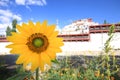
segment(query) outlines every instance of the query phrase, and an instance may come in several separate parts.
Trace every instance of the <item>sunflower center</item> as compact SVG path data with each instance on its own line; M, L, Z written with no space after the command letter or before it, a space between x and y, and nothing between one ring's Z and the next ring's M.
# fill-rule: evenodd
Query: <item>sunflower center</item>
M37 38L33 40L33 45L38 48L39 47L43 46L44 44L44 43L43 39L39 38Z
M31 51L38 53L40 53L46 50L49 44L48 40L46 36L40 33L34 33L36 34L32 34L29 38L28 36L28 40L26 44Z

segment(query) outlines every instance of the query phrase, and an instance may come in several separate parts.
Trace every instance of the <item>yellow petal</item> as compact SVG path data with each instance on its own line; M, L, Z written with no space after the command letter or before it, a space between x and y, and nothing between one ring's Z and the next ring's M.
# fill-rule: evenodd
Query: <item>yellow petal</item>
M19 34L15 33L13 36L9 36L8 35L7 40L15 43L26 44L26 40L27 41L26 37L22 36Z
M39 55L39 66L41 71L43 72L44 70L44 66L45 64L43 60L42 61L42 57L43 56Z
M30 30L26 28L29 28L27 27L28 25L27 24L23 24L24 26L20 27L22 26L17 25L16 27L17 29L23 37L29 37L31 34ZM25 26L25 25L26 25L27 26Z
M16 63L17 64L22 64L24 61L24 56L20 55L17 60Z
M30 29L30 30L32 33L36 33L35 26L33 22L31 21L29 21L28 25Z
M42 24L42 26L47 27L47 20L45 20ZM46 28L45 27L45 29L46 29Z
M59 53L57 52L62 52L62 51L59 47L55 48L57 47L50 47L49 50L50 52Z
M22 54L28 52L28 53L32 52L28 49L27 45L19 45L15 44L11 44L5 47L9 48L13 48L12 49L10 52L10 53L17 54Z
M32 65L31 66L31 70L34 71L37 67L38 69L39 63L39 55L35 53L32 55L34 57L31 57L31 61Z
M52 60L56 58L56 53L55 53L51 51L45 53L52 59L50 60Z
M49 44L49 47L54 48L58 48L64 45L65 44L61 41L64 39L60 38L54 38L56 39L52 39L48 41L52 44Z
M31 21L28 22L29 26L29 27L33 27L34 25L35 24Z
M35 29L36 33L43 33L41 32L40 31L41 26L40 22L36 22Z
M28 58L28 59L24 61L23 66L23 67L25 70L28 65L29 63L30 65L30 58Z
M41 27L43 31L44 34L47 30L46 27L47 29L47 21L44 21L41 26Z
M56 38L58 34L58 31L55 31L48 37L50 40Z
M41 54L42 57L41 57L44 62L49 65L51 65L51 60L49 56L44 52L42 53Z
M29 55L33 53L24 53L26 54L21 54L18 58L16 62L16 64L22 64L23 62L23 64L27 62L28 61L30 61L31 57L30 59L31 56Z
M52 36L50 35L54 32L55 28L55 25L52 25L47 27L47 31L45 33L47 37Z

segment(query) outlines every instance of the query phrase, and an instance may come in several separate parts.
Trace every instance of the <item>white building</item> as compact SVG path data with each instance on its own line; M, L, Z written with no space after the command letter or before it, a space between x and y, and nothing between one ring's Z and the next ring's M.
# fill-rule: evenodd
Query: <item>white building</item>
M109 27L113 24L99 24L95 22L92 21L92 19L81 19L83 20L79 20L72 23L68 25L63 28L61 34L60 32L59 37L63 37L65 42L64 41L64 46L62 48L64 56L65 55L68 54L66 55L82 54L89 54L96 55L96 53L100 52L104 49L104 45L109 36L108 35ZM114 37L111 43L111 45L115 50L120 49L120 24L114 24L115 26L115 30ZM95 54L91 53L94 52L95 52Z
M80 20L74 21L74 22L70 24L65 26L61 31L58 36L59 37L65 38L64 39L64 45L65 46L61 47L63 52L61 52L63 53L58 55L74 55L78 54L85 55L96 55L103 50L104 46L105 43L108 38L108 35L107 34L109 30L109 27L113 24L99 24L95 22L92 21L92 19L82 19ZM114 24L115 26L114 40L111 42L111 46L115 49L120 49L120 24ZM6 41L5 38L1 38L0 41L0 54L3 53L3 54L6 53L8 54L10 49L5 48L6 45L10 43Z

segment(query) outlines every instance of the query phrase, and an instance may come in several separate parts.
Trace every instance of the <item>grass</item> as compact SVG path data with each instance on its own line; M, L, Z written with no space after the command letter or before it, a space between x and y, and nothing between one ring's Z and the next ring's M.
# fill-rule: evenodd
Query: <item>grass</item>
M114 65L113 62L112 55L111 58L110 56L111 60L109 63L110 68L108 70L108 64L106 64L102 62L101 61L101 60L103 56L101 56L91 57L91 58L87 56L84 57L84 62L83 62L79 64L79 61L76 60L72 61L71 58L73 57L68 57L63 59L65 60L59 60L59 63L57 64L53 64L55 65L50 68L52 69L50 69L44 73L44 76L42 76L43 80L119 80L120 78L120 74L119 70L120 68L120 64L117 63L120 58L118 57L119 58L115 58L116 62ZM74 55L74 58L76 58L80 60L81 57L77 56L75 57ZM77 62L74 64L73 66L73 62ZM67 58L67 62L66 60ZM82 57L83 59L83 56Z

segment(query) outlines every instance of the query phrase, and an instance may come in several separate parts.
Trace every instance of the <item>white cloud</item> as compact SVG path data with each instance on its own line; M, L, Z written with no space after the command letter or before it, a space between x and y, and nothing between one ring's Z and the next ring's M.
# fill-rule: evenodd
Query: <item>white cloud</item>
M21 5L25 5L25 0L15 0L16 4Z
M0 16L0 19L2 23L9 23L10 21L9 17L4 16Z
M11 24L12 23L2 23L4 24L0 24L0 35L5 35L7 33L5 33L7 26L12 27Z
M0 6L7 6L7 3L0 1Z
M0 0L0 6L8 6L9 0Z
M36 5L43 6L47 4L46 1L47 0L15 0L16 4L21 5Z
M46 0L42 0L42 4L43 2L46 6L46 3L47 5Z
M9 25L11 24L0 24L0 29L3 29Z
M6 16L7 17L12 16L12 13L8 10L0 10L0 15Z
M27 4L26 7L29 11L33 11L32 10Z
M21 21L23 19L19 16L21 15L13 15L13 19L18 19L16 20Z
M19 14L15 14L9 10L1 10L0 8L0 32L1 34L5 34L5 31L8 25L9 26L11 27L11 24L13 19L17 19L17 21L21 21L22 19L20 15ZM2 30L2 31L1 32L1 30Z
M47 4L46 1L47 0L15 0L16 4L19 5L23 5L30 11L32 11L32 9L28 6L32 5L43 6Z
M13 19L17 19L19 21L23 20L22 19L20 15L19 14L15 14L13 13L9 10L1 10L0 8L0 19L1 21L0 22L5 23L11 23L9 22Z

